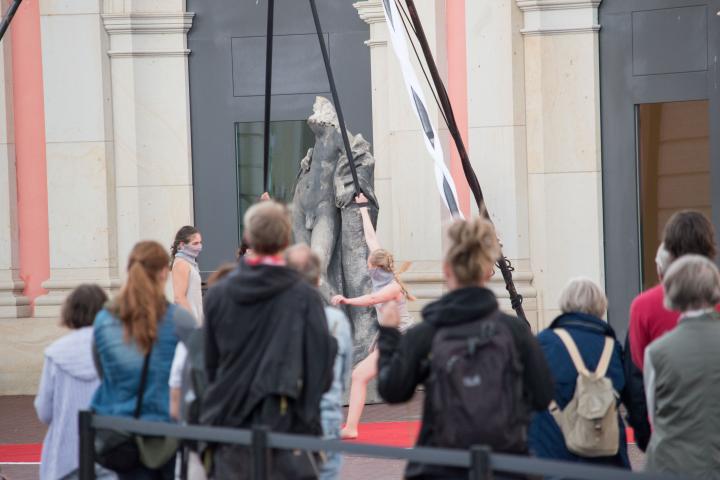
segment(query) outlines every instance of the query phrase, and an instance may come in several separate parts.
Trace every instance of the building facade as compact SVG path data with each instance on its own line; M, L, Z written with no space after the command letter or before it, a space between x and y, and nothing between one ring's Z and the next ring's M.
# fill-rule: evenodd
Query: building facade
M45 345L62 333L57 324L61 302L75 285L93 281L114 292L121 284L127 254L137 240L151 238L169 245L178 226L196 223L206 238L201 264L205 272L232 258L239 239L241 213L261 191L265 0L25 0L0 48L0 343L0 394L35 393ZM515 267L514 277L533 328L542 329L556 316L559 293L570 277L586 276L605 286L610 298L609 322L624 336L631 297L656 280L652 261L664 221L679 208L700 208L718 224L720 140L717 65L719 0L416 0L422 22L453 102L455 112L505 251ZM414 311L442 293L443 224L449 219L436 191L432 162L421 141L421 128L409 107L399 67L392 51L380 0L318 0L318 6L349 129L371 140L376 161L376 189L381 207L378 230L383 245L414 266L404 277L417 298ZM298 163L309 141L304 124L316 95L330 96L307 3L297 0L276 0L271 176L273 196L289 198ZM439 129L464 212L477 214L440 114L431 107L432 120ZM506 308L510 306L500 277L490 282Z

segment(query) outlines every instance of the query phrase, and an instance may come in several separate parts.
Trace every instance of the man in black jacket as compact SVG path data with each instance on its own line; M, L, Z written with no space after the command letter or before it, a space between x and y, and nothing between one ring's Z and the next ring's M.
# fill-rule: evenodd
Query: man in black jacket
M321 297L296 271L286 267L281 253L290 243L291 229L286 207L272 201L265 201L250 208L244 217L245 237L254 254L242 260L237 270L211 289L205 298L205 361L209 384L201 406L201 424L245 428L262 425L281 432L321 435L320 399L332 382L336 343L328 331ZM222 479L250 478L251 472L248 450L240 447L221 446L216 449L214 457L215 478ZM281 470L308 469L309 457L297 457L280 452L275 454L272 467L281 479Z

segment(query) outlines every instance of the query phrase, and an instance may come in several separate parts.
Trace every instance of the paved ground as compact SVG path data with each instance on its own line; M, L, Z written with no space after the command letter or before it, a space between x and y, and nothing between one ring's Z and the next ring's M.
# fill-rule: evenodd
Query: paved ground
M41 443L45 432L45 427L37 421L32 404L32 397L0 397L0 444L20 444ZM340 477L344 480L397 480L401 478L404 467L404 462L384 460L361 457L347 457ZM422 395L418 393L413 401L402 406L371 405L366 408L363 418L363 422L403 421L420 419ZM38 467L34 465L0 465L0 472L10 480L38 480ZM644 462L643 454L633 445L630 451L634 467L641 468Z

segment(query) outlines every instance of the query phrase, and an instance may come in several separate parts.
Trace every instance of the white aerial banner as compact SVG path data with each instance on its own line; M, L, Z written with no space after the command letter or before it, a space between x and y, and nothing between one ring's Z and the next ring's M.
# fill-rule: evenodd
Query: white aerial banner
M410 59L402 19L396 5L393 0L383 0L383 6L393 49L399 61L411 105L422 126L425 144L434 161L436 181L440 194L453 217L464 218L458 207L457 195L454 183L445 163L441 142L436 130L430 120L424 96Z

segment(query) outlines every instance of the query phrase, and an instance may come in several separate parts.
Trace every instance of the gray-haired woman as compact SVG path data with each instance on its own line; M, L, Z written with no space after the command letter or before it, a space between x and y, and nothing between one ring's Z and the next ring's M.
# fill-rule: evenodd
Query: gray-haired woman
M647 453L647 469L706 478L720 478L720 402L720 316L713 307L720 302L720 273L712 261L700 255L686 255L675 261L668 269L663 280L666 308L681 312L680 322L676 328L651 344L645 352L644 371L648 410L653 430Z
M587 370L596 372L606 345L612 345L612 352L604 376L610 379L616 392L622 392L626 386L622 357L622 349L612 328L603 320L608 304L607 298L599 286L589 279L577 278L570 281L562 292L559 302L562 313L549 327L537 336L548 363L554 380L554 401L560 410L565 409L575 394L578 375L578 370L565 342L569 340L574 344ZM562 432L550 411L546 410L534 415L529 431L529 443L531 451L539 457L567 461L601 464L630 468L625 431L619 414L618 419L619 435L617 452L612 455L582 457L569 451Z

